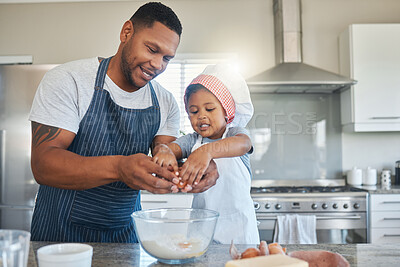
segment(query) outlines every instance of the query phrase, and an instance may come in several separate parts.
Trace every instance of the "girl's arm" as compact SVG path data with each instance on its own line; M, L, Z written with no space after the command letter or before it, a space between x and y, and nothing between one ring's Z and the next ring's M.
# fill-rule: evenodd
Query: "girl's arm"
M243 134L237 134L237 135L230 137L225 138L218 141L209 143L202 146L197 149L203 153L208 153L212 159L221 158L234 157L241 156L245 154L251 150L252 144L250 139L247 135Z
M182 151L180 147L180 146L175 143L171 143L167 144L159 144L153 149L153 153L154 155L152 160L159 165L162 166L166 167L171 166L176 174L177 171L178 173L178 166L176 158L177 159L183 158L182 157Z
M245 154L250 151L252 145L249 137L245 134L237 134L237 135L206 144L202 146L197 149L189 156L187 160L182 167L180 174L183 180L183 181L187 181L187 184L195 186L199 182L205 171L208 167L209 163L212 159L241 156Z

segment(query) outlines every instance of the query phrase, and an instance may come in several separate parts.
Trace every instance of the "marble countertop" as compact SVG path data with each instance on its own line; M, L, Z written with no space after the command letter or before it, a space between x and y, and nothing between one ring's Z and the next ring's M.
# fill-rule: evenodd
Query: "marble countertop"
M347 259L352 266L361 266L366 267L371 266L395 266L399 264L400 260L400 243L396 244L353 244L339 245L329 244L307 245L282 245L290 252L301 250L325 250L339 253ZM96 243L87 243L94 248L93 253L92 266L96 267L117 266L121 267L128 266L138 266L155 267L178 266L176 265L168 265L160 263L155 259L142 250L139 244ZM226 262L230 260L229 249L229 245L211 245L206 253L192 262L181 266L194 267L223 267ZM52 244L47 242L31 242L30 251L28 262L28 267L37 267L36 253L37 249L45 245ZM237 245L238 251L243 251L249 247L255 247L255 245Z
M373 186L353 186L359 188L366 190L371 194L400 194L400 185L393 185L390 187L389 188L383 187L380 184Z

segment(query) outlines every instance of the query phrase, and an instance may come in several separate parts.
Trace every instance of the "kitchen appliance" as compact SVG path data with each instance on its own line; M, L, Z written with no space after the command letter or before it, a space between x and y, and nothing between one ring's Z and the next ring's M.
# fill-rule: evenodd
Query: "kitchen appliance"
M32 175L30 164L30 150L31 130L28 118L33 98L39 83L45 73L56 65L0 65L0 184L1 188L0 193L0 229L16 229L29 231L35 197L38 187Z
M356 83L356 81L346 77L311 66L302 62L302 43L301 14L301 4L300 0L273 0L274 21L275 35L275 52L277 65L274 67L248 79L247 82L251 92L276 93L331 93L338 90L343 90Z
M396 161L395 168L395 177L394 184L396 185L400 185L400 160L398 161Z
M345 186L344 180L330 180L329 182L325 180L315 180L307 182L308 186L294 186L286 181L268 181L254 180L252 183L251 195L254 203L260 236L260 239L272 242L277 215L292 214L315 215L317 222L316 226L317 238L317 243L347 244L345 243L365 243L369 241L368 224L368 192L355 187Z

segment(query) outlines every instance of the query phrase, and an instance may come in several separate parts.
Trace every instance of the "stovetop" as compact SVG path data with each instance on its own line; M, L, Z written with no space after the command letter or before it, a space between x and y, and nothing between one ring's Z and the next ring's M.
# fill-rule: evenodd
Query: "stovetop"
M256 213L295 212L310 212L314 213L325 212L366 212L367 208L367 201L368 191L359 188L348 186L262 186L260 187L251 187L251 195L253 200Z
M278 186L274 187L273 186L269 187L252 187L251 189L251 193L258 193L256 194L263 193L271 194L278 193L331 193L354 192L365 192L367 191L359 188L358 188L347 186Z

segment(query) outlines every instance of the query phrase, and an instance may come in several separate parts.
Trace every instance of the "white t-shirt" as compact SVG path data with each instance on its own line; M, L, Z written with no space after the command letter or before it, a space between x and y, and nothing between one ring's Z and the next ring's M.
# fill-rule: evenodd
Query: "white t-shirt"
M95 58L85 59L74 61L60 65L47 72L39 85L33 102L29 119L39 123L67 130L77 134L80 122L85 115L92 99L97 71L99 66L98 57ZM178 106L172 94L155 81L151 81L159 103L161 116L160 126L156 135L165 135L178 137L180 115ZM144 109L152 105L150 86L148 84L135 92L127 92L118 87L107 75L106 77L104 87L110 94L113 101L122 107L136 109Z

